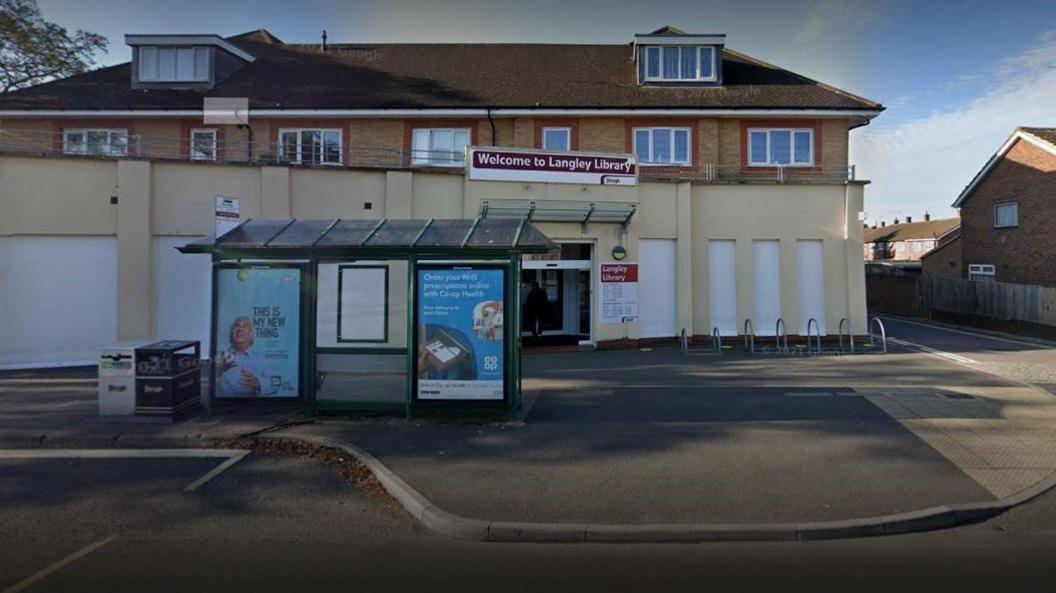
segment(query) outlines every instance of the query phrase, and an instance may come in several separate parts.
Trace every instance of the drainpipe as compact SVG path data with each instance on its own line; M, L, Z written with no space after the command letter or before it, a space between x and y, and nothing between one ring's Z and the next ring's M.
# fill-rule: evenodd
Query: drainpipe
M495 147L496 137L496 127L494 121L492 117L492 107L486 108L487 116L491 129L491 145Z

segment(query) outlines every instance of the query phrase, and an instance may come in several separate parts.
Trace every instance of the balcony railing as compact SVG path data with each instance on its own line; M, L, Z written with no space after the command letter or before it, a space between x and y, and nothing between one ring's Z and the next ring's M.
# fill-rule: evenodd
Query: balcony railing
M12 127L0 127L0 153L49 157L136 158L246 164L285 165L330 168L429 168L460 171L464 165L464 154L459 152L361 146L324 147L321 142L295 145L253 138L243 130L225 130L227 136L218 138L216 144L191 142L187 137L141 134L112 134L103 126L75 138L66 137L62 132ZM694 167L677 167L658 165L643 165L638 168L641 180L684 181L721 184L740 183L843 183L855 180L855 166L800 166L748 167L737 165L704 163Z

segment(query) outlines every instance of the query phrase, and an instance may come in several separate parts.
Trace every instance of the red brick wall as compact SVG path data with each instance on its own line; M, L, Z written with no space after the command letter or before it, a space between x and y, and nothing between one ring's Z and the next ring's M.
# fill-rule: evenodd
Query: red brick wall
M1056 285L1056 176L1056 156L1027 141L1019 140L994 167L961 206L961 221L962 277L967 278L969 264L992 264L996 266L996 281L1029 284ZM1018 228L994 228L994 204L1009 201L1018 201Z
M962 276L962 255L961 242L958 238L951 241L944 243L927 254L921 259L922 271L935 276L958 278Z

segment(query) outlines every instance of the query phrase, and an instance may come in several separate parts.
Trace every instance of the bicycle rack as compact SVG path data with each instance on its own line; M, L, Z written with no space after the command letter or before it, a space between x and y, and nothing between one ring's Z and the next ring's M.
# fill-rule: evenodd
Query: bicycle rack
M873 317L870 322L868 328L868 335L870 344L874 344L874 339L873 326L874 324L879 326L883 353L887 353L887 349L886 330L880 318L876 317Z
M682 328L680 336L681 350L684 353L688 352L689 346L689 341L686 329Z
M787 329L783 318L778 318L775 327L775 348L780 352L789 353ZM783 341L783 348L782 345L782 339Z
M816 354L820 356L822 352L821 347L821 343L820 324L815 318L811 318L808 320L807 331L807 352L810 353L811 347L811 327L813 326L817 333L817 341Z
M749 350L749 352L754 353L754 339L755 341L754 327L750 319L746 317L744 325L744 332L745 348Z
M721 354L721 347L722 349L721 340L721 335L718 327L717 326L713 328L712 337L713 346L716 353Z
M854 346L853 323L847 318L841 318L839 326L839 343L840 351L843 352L843 330L845 323L848 329L848 332L850 348L850 353L854 354Z

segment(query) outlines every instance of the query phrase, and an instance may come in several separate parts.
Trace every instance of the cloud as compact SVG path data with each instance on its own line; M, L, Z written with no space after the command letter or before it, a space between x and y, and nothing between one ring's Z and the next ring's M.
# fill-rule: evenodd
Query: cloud
M884 126L882 114L876 123L851 133L851 160L857 165L858 177L874 181L867 190L866 212L872 220L891 219L895 216L920 215L925 209L937 215L951 215L953 211L950 206L960 192L1017 126L1056 126L1056 34L1056 28L1042 35L1027 49L995 64L985 71L989 75L973 81L977 90L974 98L940 111L895 125Z

